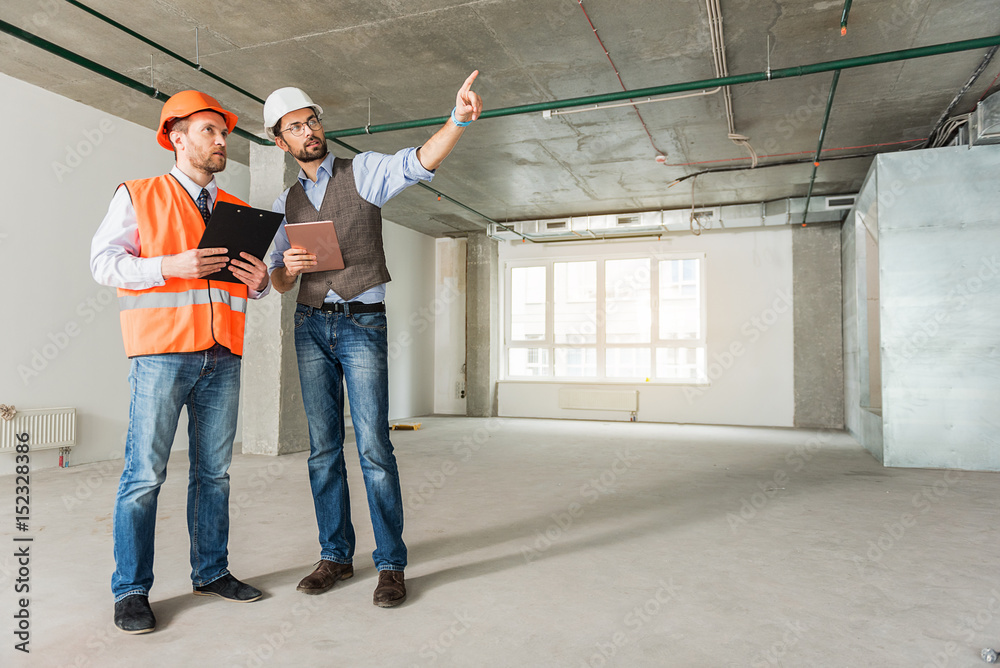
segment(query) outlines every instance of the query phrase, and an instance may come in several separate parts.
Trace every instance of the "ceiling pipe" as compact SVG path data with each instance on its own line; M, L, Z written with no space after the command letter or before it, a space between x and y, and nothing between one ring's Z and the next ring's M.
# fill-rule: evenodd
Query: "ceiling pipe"
M109 17L76 0L64 0L68 3L86 12L125 33L170 56L176 60L198 71L249 98L263 104L264 100L237 86L201 66L200 63L192 62L160 44L129 28ZM198 48L196 32L196 49Z
M706 0L715 71L716 77L725 77L729 75L727 60L726 56L722 14L719 0ZM737 133L735 127L735 119L730 88L726 86L723 90L723 95L728 131L727 138L749 152L753 167L757 166L758 160L758 155L750 143L749 137Z
M949 105L939 118L933 129L929 134L923 148L941 146L947 140L949 132L940 137L942 130L952 113L966 93L972 87L989 65L1000 47L994 47L985 54L983 59L962 88L955 96Z
M613 102L637 98L657 96L702 89L767 81L773 79L790 78L833 71L991 47L1000 45L1000 35L945 43L837 60L711 79L658 86L604 94L563 99L509 107L484 110L480 115L480 119L536 113L551 109L557 109ZM328 131L325 135L330 138L389 132L443 124L449 119L448 115L430 118Z
M841 36L846 36L847 32L847 27L848 19L852 3L852 0L846 0L845 3L842 14L841 25Z
M812 173L806 197L805 208L803 216L802 225L805 225L809 210L809 199L812 195L814 185L826 132L831 112L833 101L840 76L841 70L835 70L829 93L823 123L821 127L817 148L813 163Z
M26 31L4 21L0 20L0 31L15 37L91 71L119 83L159 101L166 101L170 96L155 88L141 83L95 62ZM273 145L273 143L235 126L232 133L261 145Z
M756 168L746 166L713 168L691 173L677 178L666 187L670 188L689 179L705 175L765 169L765 168L791 166L814 163L812 158L789 160L758 164ZM871 158L888 152L871 151L869 152L848 154L825 157L824 161L846 160L866 158Z
M470 212L484 219L503 230L508 231L519 236L524 240L535 241L526 236L513 228L501 223L462 203L441 192L421 181L417 181L417 185L435 194L439 199L445 199ZM334 137L331 141L357 154L362 152L362 151ZM484 228L488 228L488 226L474 221L471 221L475 224L479 225Z
M91 71L159 101L166 101L170 96L155 88L141 83L102 65L26 31L0 20L0 32L6 33ZM121 25L109 18L82 5L74 0L65 0L72 4L77 5L119 29L153 46L221 82L236 91L259 102L264 103L261 99L198 66ZM440 199L445 199L501 228L515 233L525 238L523 235L420 181L418 185L432 192ZM259 145L274 146L274 142L262 138L235 126L233 133ZM333 138L333 141L357 154L362 151ZM471 221L484 228L487 226Z
M576 0L592 30L594 35L617 77L623 91L628 89L624 83L617 67L612 60L611 56L583 4L583 0ZM634 110L656 154L658 162L660 160L659 156L664 156L662 161L665 161L666 152L662 150L657 146L649 129L638 108L634 106Z

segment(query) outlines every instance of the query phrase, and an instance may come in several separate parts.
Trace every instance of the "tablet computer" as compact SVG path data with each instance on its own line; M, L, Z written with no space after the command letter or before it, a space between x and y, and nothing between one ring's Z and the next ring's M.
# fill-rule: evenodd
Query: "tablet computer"
M344 261L333 221L322 221L290 224L286 223L285 228L291 247L304 249L317 256L317 265L303 271L303 273L345 269Z
M217 202L197 248L226 248L230 259L246 262L239 253L246 252L263 261L284 216L271 211L225 202ZM240 283L241 281L233 275L228 265L219 271L204 278L212 280Z

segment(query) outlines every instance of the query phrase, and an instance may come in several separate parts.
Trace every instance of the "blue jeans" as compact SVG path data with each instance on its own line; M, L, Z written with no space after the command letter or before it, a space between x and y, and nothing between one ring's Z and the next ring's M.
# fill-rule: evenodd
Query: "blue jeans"
M321 559L341 563L352 563L355 549L355 533L352 523L343 447L345 437L343 388L345 380L376 545L372 556L378 570L405 570L407 553L402 537L403 509L397 466L389 436L388 409L388 365L386 319L385 313L342 313L326 312L299 304L294 315L295 339L300 380L310 436L308 467L318 524Z
M187 519L190 541L191 578L195 587L207 584L228 573L229 487L228 468L231 462L238 413L241 359L222 346L217 345L203 352L140 356L132 359L129 379L131 390L129 427L125 450L125 460L114 509L113 534L116 569L112 578L112 589L117 601L131 594L148 595L153 582L153 557L157 496L166 476L166 467L182 406L187 406L190 463L187 504Z

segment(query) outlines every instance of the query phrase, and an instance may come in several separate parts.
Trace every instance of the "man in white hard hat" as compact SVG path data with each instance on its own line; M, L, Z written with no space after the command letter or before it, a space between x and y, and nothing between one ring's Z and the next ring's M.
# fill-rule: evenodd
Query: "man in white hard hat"
M389 436L385 286L390 279L382 244L380 208L391 198L419 180L431 180L434 172L482 110L482 99L470 89L478 70L463 83L449 121L419 148L406 148L391 156L367 151L351 159L334 158L328 151L321 121L322 109L297 87L273 91L264 104L264 130L282 150L292 154L301 168L297 183L277 198L272 209L286 216L275 238L270 267L271 284L282 294L293 288L301 275L294 321L298 366L310 436L309 474L319 529L320 560L315 570L298 584L298 592L319 595L353 574L355 535L351 519L344 455L343 387L345 381L376 542L373 558L380 576L372 600L378 607L393 607L405 601L404 571L408 559L403 537L403 509L397 466ZM345 264L342 270L302 273L317 263L317 257L300 248L291 248L284 225L333 219Z
M97 283L117 287L125 352L131 360L129 425L122 474L114 507L113 538L116 568L112 578L115 625L126 634L153 632L156 622L148 600L153 581L154 540L158 492L166 477L166 468L181 410L187 406L190 466L187 507L193 594L216 596L241 603L261 599L261 591L236 579L228 570L229 504L229 471L236 428L247 299L261 298L268 288L267 265L245 252L242 261L229 259L224 248L198 249L198 243L217 201L246 205L217 186L214 175L226 167L228 134L236 127L237 115L222 108L216 98L190 89L171 96L162 107L156 141L175 154L176 165L167 175L121 183L92 242L91 269ZM209 281L204 278L227 266L240 282Z

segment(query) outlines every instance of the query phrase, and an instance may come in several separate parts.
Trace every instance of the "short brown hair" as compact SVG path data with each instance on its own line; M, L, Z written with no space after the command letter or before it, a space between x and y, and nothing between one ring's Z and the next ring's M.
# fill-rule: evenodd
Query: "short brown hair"
M166 127L168 140L171 132L176 131L186 134L190 125L190 117L184 117L182 118L177 118L169 121ZM176 146L174 150L176 161ZM172 140L170 144L173 144Z

